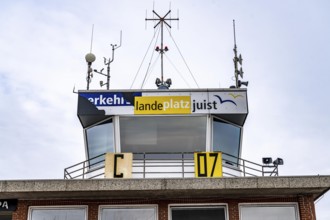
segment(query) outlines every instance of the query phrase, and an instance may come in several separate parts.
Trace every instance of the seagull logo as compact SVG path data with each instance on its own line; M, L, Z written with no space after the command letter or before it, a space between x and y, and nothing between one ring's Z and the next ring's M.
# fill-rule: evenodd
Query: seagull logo
M223 99L219 96L217 95L213 95L219 99L221 105L222 104L228 102L234 104L236 107L237 105L234 101L230 100L221 100Z
M228 94L233 97L235 99L239 97L242 97L243 99L243 96L239 94L237 95L235 95L231 93Z

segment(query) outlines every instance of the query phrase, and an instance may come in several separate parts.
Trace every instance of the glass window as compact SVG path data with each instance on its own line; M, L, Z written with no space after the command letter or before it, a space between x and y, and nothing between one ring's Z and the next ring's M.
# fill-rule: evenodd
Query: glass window
M113 125L112 120L110 120L86 129L86 135L87 145L88 159L95 157L107 152L114 152L114 142Z
M216 118L214 118L213 123L213 151L220 151L234 156L238 158L239 156L240 148L241 128L228 123L222 121ZM233 165L237 165L238 160L235 158L225 155L223 155L223 159L233 162Z
M296 205L292 204L293 205L244 205L240 206L240 220L280 220L278 219L285 220L298 220L298 216L297 209Z
M71 220L86 220L86 208L84 207L79 208L79 207L74 208L70 207L71 208L60 207L56 208L46 207L39 208L35 207L31 207L29 213L29 220L66 220L70 219Z
M206 147L206 117L165 116L167 117L157 116L152 117L120 117L120 128L121 152L186 152L205 151Z
M156 219L157 214L156 207L138 207L134 208L120 207L112 207L114 208L108 207L105 207L101 208L101 220L156 220L157 218Z
M207 207L172 207L171 210L171 214L172 220L180 220L184 219L195 220L202 220L200 219L207 220L226 220L225 207L215 206L211 206Z

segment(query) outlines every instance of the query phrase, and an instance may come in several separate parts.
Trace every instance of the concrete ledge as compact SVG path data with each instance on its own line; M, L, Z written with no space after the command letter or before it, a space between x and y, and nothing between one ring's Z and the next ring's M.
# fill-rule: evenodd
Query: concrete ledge
M230 178L226 177L222 178L191 178L179 179L175 178L161 179L104 179L82 180L26 180L0 181L0 199L8 199L12 198L21 199L44 199L59 198L63 199L96 198L100 199L105 198L168 198L211 198L211 197L224 198L265 197L284 197L302 195L312 195L316 199L330 189L330 176L292 176L288 177L236 177Z

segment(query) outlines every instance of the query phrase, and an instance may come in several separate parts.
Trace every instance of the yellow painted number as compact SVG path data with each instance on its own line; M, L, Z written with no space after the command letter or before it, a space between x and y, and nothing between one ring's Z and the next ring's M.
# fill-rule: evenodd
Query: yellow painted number
M197 152L199 153L194 153L195 171L195 177L222 177L222 154L219 152L215 153L207 152Z

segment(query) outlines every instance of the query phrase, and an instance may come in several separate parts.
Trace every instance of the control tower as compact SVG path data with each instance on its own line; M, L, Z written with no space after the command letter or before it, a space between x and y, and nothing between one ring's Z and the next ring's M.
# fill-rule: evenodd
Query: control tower
M330 176L279 176L279 167L284 161L280 158L260 158L260 162L254 162L242 157L243 129L248 113L247 89L240 86L248 83L239 81L244 71L238 67L242 62L242 57L238 54L235 39L234 56L235 77L236 85L230 88L204 89L169 89L172 80L163 80L163 73L156 81L157 89L139 89L117 90L109 89L110 64L114 59L104 59L107 66L107 74L96 71L107 77L107 90L90 90L89 85L93 70L91 66L96 57L91 53L86 56L87 66L87 89L77 91L78 106L77 114L82 126L84 141L82 148L86 153L86 160L82 161L64 169L64 179L56 180L10 180L0 181L0 220L177 220L316 220L316 215L314 202L324 195L330 188ZM166 25L167 14L162 17L158 15L159 25ZM163 53L167 50L162 43L160 48L156 48L156 52ZM113 54L118 46L112 45Z
M157 89L153 90L144 90L78 91L78 116L84 130L85 148L87 159L85 166L90 168L83 175L93 176L94 169L101 171L100 167L104 166L105 154L118 155L131 154L130 167L122 168L131 172L128 177L136 178L171 177L195 177L194 153L200 155L198 175L212 177L211 173L213 162L223 167L224 175L244 176L248 174L241 168L241 151L243 131L243 126L248 113L247 94L247 89L189 89L164 90ZM216 161L205 152L221 153ZM115 177L105 173L108 178L116 177L118 171L111 170ZM275 168L274 175L278 173ZM209 165L204 168L204 163ZM125 174L120 177L125 178Z

